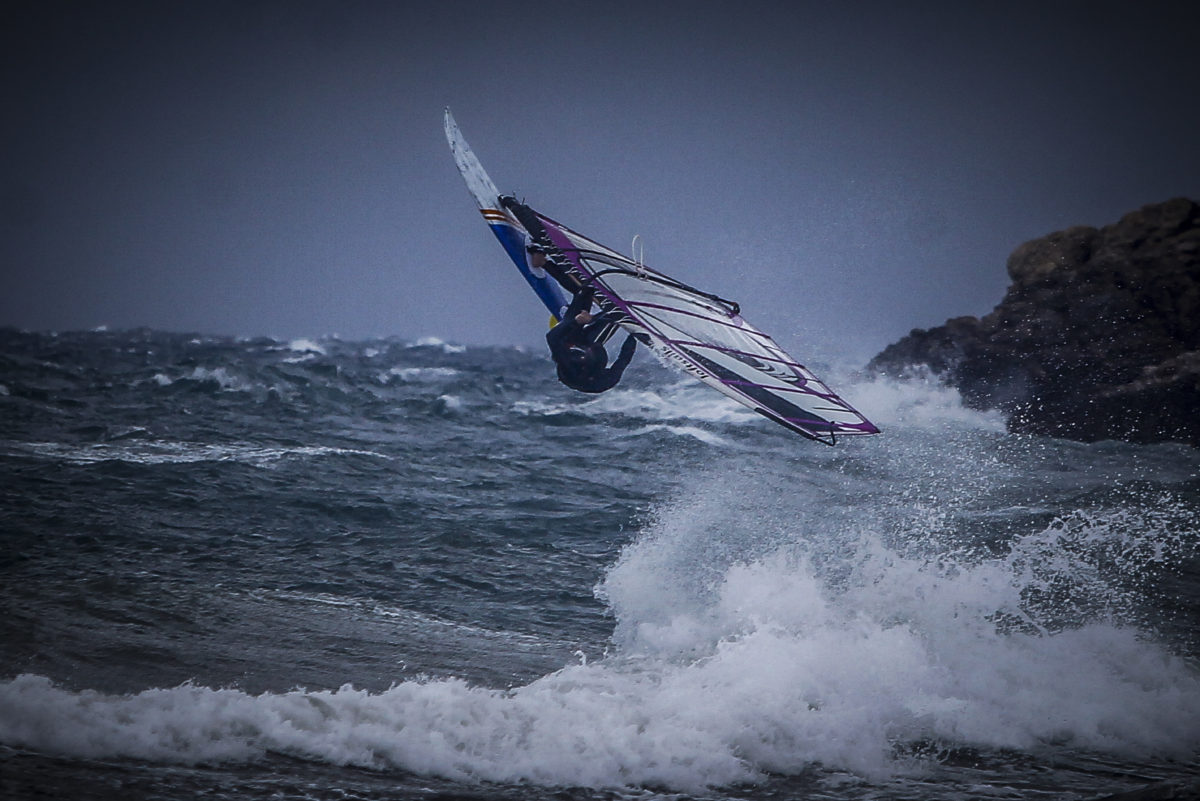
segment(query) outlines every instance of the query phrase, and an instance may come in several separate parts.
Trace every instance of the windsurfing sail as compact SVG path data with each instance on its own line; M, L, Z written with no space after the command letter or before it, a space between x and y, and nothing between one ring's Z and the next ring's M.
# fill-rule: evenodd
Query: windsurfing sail
M800 435L832 446L839 436L876 434L880 430L783 349L773 339L744 320L738 303L689 285L627 257L510 198L488 197L495 189L463 140L447 109L447 135L460 168L482 212L523 273L529 272L522 253L516 254L508 241L519 228L521 241L537 240L549 246L570 275L595 291L595 300L608 320L633 335L667 363L676 365L711 387ZM555 309L545 296L543 300L553 313Z
M678 366L715 389L800 434L833 445L839 435L875 434L880 430L787 353L770 337L742 318L738 303L686 284L624 256L543 215L536 214L546 234L583 280L594 288L597 304L609 317L634 334L663 359Z

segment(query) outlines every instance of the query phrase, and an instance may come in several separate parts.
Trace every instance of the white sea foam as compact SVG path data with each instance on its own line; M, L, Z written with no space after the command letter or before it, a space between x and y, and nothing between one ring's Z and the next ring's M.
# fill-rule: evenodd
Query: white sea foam
M743 761L724 748L717 732L705 731L670 694L634 677L597 667L569 667L527 686L507 692L471 687L460 681L408 682L376 695L348 687L332 692L294 692L253 696L233 690L217 690L188 686L123 696L65 692L39 677L26 675L0 685L0 741L45 751L88 757L121 756L152 760L190 762L253 759L269 751L336 763L378 767L393 766L457 779L599 786L636 783L700 788L706 778L723 783L751 777Z
M269 393L275 393L281 396L288 396L292 392L285 386L275 385L249 380L236 372L224 367L212 368L197 366L175 377L163 372L156 373L150 378L137 382L153 384L159 387L173 386L181 382L193 382L201 384L215 384L223 392L240 392L262 397ZM310 354L294 358L284 359L285 363L303 361L314 357Z
M449 344L440 338L429 336L419 338L414 344L413 347L437 347L442 349L444 353L453 354L463 353L467 350L465 346Z
M308 338L298 338L290 341L287 347L291 350L300 353L308 353L322 355L326 355L326 349L319 344Z
M379 379L381 383L386 383L394 377L406 382L429 381L435 381L458 375L459 371L452 368L442 367L401 367L397 366L381 373Z
M459 621L454 621L408 608L385 603L369 598L336 595L329 593L312 593L262 588L249 594L253 597L355 610L360 613L380 616L393 621L393 631L397 631L396 626L407 625L414 631L424 633L434 630L450 630L476 639L501 640L510 644L515 642L530 646L544 646L544 640L539 636L500 629L492 629Z
M1003 432L1005 428L1003 414L993 411L977 411L965 407L958 392L931 379L897 380L884 378L864 379L835 373L830 373L830 385L868 418L885 429L898 427L943 432L955 429ZM660 384L651 389L637 389L620 386L580 404L536 402L519 402L516 409L529 413L555 414L570 411L594 415L614 414L656 421L684 420L728 424L762 424L763 418L747 407L689 377L669 383Z
M693 421L736 424L763 420L762 418L744 406L691 379L652 390L618 387L582 402L572 396L564 396L562 401L523 400L513 404L514 410L522 414L545 415L575 413L592 416L618 415L636 419L667 422L672 421Z
M118 461L139 464L177 464L207 462L238 462L261 467L268 467L282 460L294 458L318 458L330 455L363 455L386 459L392 458L375 451L317 446L277 447L242 444L202 444L157 440L141 440L133 442L108 442L83 445L49 442L11 442L3 444L6 451L31 454L78 464L88 464L109 461Z
M617 641L626 653L683 666L701 686L720 689L708 703L726 704L731 728L756 732L754 765L780 771L796 768L795 759L816 759L871 775L892 769L891 743L931 738L954 743L1026 749L1053 742L1125 754L1188 755L1200 746L1200 674L1134 629L1122 584L1100 578L1101 568L1132 574L1195 549L1196 528L1185 504L1162 503L1158 513L1137 515L1126 511L1067 516L1018 540L1006 556L959 553L933 542L941 532L925 530L919 513L893 546L885 537L855 524L805 533L808 523L758 514L754 533L727 527L753 506L753 482L733 482L704 498L671 508L651 533L628 548L600 589L618 617ZM1067 581L1073 585L1065 603L1061 591Z
M709 445L729 447L730 443L718 435L704 429L694 426L678 425L674 426L661 424L642 427L630 433L631 436L643 436L660 432L666 432L677 436L693 438Z
M437 398L437 407L440 411L453 413L461 410L463 406L461 399L456 396L448 394L443 394Z
M252 391L256 388L253 384L238 376L230 373L225 367L209 368L198 366L182 377L183 380L202 382L214 382L223 390L228 391ZM162 383L156 376L155 380Z
M691 378L651 390L628 389L619 387L602 394L583 405L589 413L612 413L657 420L669 420L684 419L708 422L731 422L736 423L761 420L761 417L746 407Z
M553 403L540 400L523 400L512 403L512 410L516 413L522 415L549 415L560 414L572 411L573 407L566 403Z

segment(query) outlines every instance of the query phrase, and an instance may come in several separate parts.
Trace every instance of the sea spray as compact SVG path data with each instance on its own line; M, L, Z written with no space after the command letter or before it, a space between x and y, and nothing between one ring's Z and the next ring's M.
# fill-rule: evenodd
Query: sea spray
M950 515L932 515L920 504L878 510L879 531L863 527L864 519L839 514L835 489L794 483L792 498L782 502L792 513L822 497L821 512L791 517L772 511L780 481L746 473L724 483L702 482L688 501L677 501L644 536L629 546L599 589L619 619L615 638L627 658L636 654L706 674L725 664L722 697L739 697L730 713L752 732L758 720L798 744L815 720L811 748L791 747L789 771L806 759L873 775L890 769L893 750L923 740L978 747L1034 749L1055 744L1127 754L1185 757L1200 746L1200 678L1190 665L1138 624L1139 582L1120 581L1194 552L1196 538L1191 507L1179 499L1148 498L1145 514L1130 506L1071 513L1003 543L964 547ZM783 770L778 758L753 763L766 770ZM831 754L832 743L856 744ZM789 709L786 723L775 715Z

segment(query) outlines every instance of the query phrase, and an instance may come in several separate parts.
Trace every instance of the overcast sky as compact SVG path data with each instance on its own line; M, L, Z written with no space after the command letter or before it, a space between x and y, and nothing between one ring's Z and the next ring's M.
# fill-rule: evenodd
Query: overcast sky
M640 233L648 264L741 303L745 316L803 358L865 359L910 329L992 309L1008 286L1004 260L1019 243L1074 224L1106 225L1141 205L1181 195L1200 198L1200 114L1195 2L696 3L214 2L27 4L4 25L1 324L40 330L135 327L238 335L436 338L470 344L540 344L546 316L481 220L448 152L441 111L449 107L495 182L545 213L623 252Z

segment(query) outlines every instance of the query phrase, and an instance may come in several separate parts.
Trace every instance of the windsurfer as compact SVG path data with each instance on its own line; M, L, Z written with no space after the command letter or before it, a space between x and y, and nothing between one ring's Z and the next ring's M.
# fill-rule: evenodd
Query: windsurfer
M541 221L533 210L509 194L497 197L501 206L510 210L531 236L526 246L527 262L534 276L549 274L565 289L572 293L573 298L559 323L547 333L547 342L557 367L558 379L569 388L588 393L600 393L612 388L619 382L636 349L636 341L632 334L626 338L615 361L609 367L607 352L602 342L615 323L603 316L593 316L590 311L594 292L556 258L558 251L552 246Z
M612 388L619 382L636 349L636 341L633 335L627 336L615 361L608 367L607 351L596 339L611 324L602 316L593 316L590 311L593 295L592 288L584 288L575 294L561 321L547 333L546 339L557 368L558 379L568 387L585 393L600 393Z

